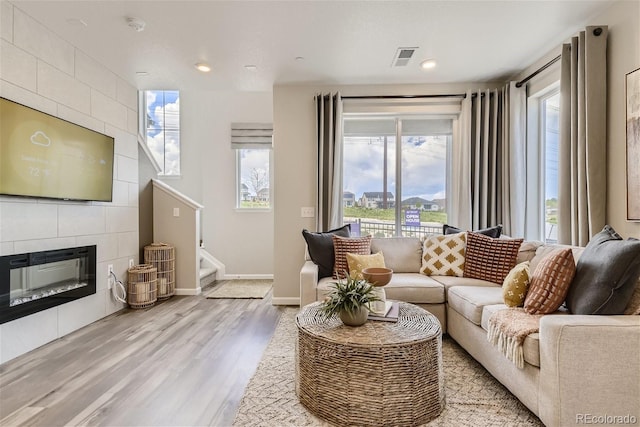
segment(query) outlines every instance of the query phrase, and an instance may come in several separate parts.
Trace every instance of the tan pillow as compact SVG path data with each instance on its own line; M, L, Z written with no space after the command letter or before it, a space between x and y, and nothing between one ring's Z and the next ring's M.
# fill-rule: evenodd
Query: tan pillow
M466 238L466 232L453 234L434 236L426 239L423 246L423 253L421 273L429 276L434 275L453 276L462 277L464 273Z
M503 299L506 306L513 307L522 307L529 287L529 261L525 261L515 266L507 275L503 283Z
M519 249L523 241L523 238L515 239L497 239L473 232L468 232L465 258L464 277L473 278L488 281L499 284L503 283L506 276L516 264Z
M332 235L334 246L335 261L334 263L333 278L337 279L345 278L346 276L345 272L348 272L348 265L346 255L348 253L367 255L371 253L370 247L372 236L358 237L343 237L335 235Z
M378 252L370 255L363 255L350 253L346 253L346 257L348 265L349 276L356 279L363 279L362 270L369 267L385 267L385 260L382 252Z
M545 256L539 263L531 276L529 289L524 302L524 310L530 314L548 314L556 311L564 302L575 273L576 267L571 249L566 248L564 249L557 249Z

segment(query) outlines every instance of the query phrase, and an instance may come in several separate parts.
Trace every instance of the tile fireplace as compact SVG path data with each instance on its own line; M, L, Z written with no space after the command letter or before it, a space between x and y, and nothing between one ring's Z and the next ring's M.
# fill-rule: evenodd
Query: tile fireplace
M96 245L80 247L61 249L5 256L0 257L0 324L4 323L96 293Z

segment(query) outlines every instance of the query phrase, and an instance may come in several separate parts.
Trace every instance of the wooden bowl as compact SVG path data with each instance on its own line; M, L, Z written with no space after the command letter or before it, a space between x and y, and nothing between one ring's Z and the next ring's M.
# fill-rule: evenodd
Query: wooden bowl
M387 285L390 281L392 277L393 271L392 269L383 267L369 267L362 270L362 274L365 280L375 286L381 287Z

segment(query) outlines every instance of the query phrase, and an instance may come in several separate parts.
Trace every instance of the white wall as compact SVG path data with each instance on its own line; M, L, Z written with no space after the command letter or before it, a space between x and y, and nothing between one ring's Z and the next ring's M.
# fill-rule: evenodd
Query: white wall
M320 86L275 86L273 96L274 101L275 177L274 189L276 206L274 248L275 260L273 302L277 304L299 304L299 273L304 260L304 240L301 233L303 228L315 231L315 218L300 218L300 207L316 206L317 194L317 157L315 137L315 114L313 98L316 94L340 91L343 96L354 95L454 94L465 93L467 89L482 89L496 86L489 83L482 84L468 83L466 84L430 85L382 85Z
M273 122L272 92L212 91L199 91L181 90L181 165L182 177L178 179L163 179L164 182L205 206L201 213L203 240L207 251L224 264L227 278L261 278L272 277L274 269L273 236L273 226L274 210L265 213L236 210L236 163L235 154L230 145L230 127L232 122Z
M137 143L135 135L137 131L137 104L135 88L92 59L89 54L80 51L67 43L9 3L2 1L0 7L0 95L4 97L105 134L115 137L115 154L113 203L73 202L13 197L0 197L0 255L97 244L97 294L0 325L0 364L123 308L123 304L115 302L107 288L107 265L112 264L120 279L125 280L129 259L138 260L138 202Z

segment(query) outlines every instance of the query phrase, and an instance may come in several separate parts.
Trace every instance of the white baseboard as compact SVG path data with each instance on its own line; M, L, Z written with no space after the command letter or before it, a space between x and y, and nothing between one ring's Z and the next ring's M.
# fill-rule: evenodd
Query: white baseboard
M175 295L192 296L201 294L201 288L199 285L196 289L190 288L176 288L175 291Z
M224 274L221 280L273 280L273 274Z
M272 305L296 306L300 306L300 298L298 297L272 297Z

